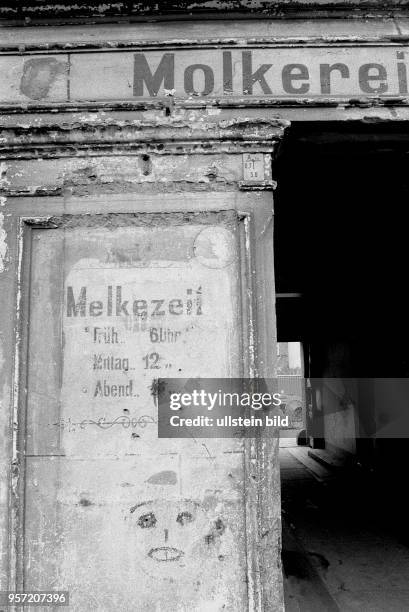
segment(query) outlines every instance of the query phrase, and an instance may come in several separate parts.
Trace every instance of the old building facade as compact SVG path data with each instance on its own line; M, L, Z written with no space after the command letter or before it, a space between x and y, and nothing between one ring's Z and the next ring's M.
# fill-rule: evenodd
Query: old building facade
M0 223L1 588L5 590L69 590L71 610L282 610L283 602L280 554L281 518L277 436L267 434L247 439L157 439L156 378L273 378L278 341L302 341L307 377L356 378L339 388L312 382L307 409L307 432L311 445L374 466L382 452L372 434L397 416L386 415L381 399L373 402L374 384L355 377L406 376L404 306L385 297L391 290L380 270L403 270L405 238L398 203L404 201L409 85L407 1L312 1L160 3L128 2L53 3L31 0L20 5L4 2L0 9L1 200ZM378 217L374 205L391 209L388 218Z

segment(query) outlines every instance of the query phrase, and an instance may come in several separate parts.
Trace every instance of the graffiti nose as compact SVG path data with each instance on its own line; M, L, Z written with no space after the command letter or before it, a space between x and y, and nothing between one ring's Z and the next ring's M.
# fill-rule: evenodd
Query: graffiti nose
M165 538L165 542L169 541L168 540L168 529L165 529L164 532Z

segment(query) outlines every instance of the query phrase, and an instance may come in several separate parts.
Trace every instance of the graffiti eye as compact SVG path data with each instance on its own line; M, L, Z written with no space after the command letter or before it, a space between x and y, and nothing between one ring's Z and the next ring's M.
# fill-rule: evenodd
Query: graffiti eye
M150 528L155 527L155 526L157 522L155 515L151 512L140 516L138 520L138 525L142 528Z
M176 520L181 525L183 526L193 521L194 519L193 515L190 512L184 511L180 513L179 513Z

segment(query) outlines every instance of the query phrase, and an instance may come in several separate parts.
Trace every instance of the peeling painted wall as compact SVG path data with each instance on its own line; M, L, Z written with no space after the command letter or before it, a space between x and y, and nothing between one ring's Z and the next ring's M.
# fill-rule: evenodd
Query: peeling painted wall
M224 97L232 101L236 99L268 98L301 100L350 99L362 97L373 98L403 98L409 94L406 58L408 51L405 37L391 36L388 47L383 42L366 47L358 42L348 41L348 46L331 45L323 40L310 47L302 41L287 42L287 46L265 39L252 41L238 39L234 46L228 41L214 41L210 50L208 41L201 44L206 48L205 57L198 41L176 40L165 45L150 43L151 49L145 50L144 46L127 51L120 49L88 52L79 47L76 53L10 55L0 56L0 76L3 84L0 99L3 103L64 102L123 100L165 99L171 95L177 99L202 99L211 103Z
M141 428L151 447L132 424L134 405L125 394L120 403L94 395L99 379L109 395L116 383L94 373L89 328L111 328L106 338L115 338L109 319L101 316L104 326L95 326L89 308L85 317L63 322L67 287L91 287L99 303L101 287L127 286L152 297L160 288L169 296L195 274L212 289L207 295L218 314L205 328L204 341L196 327L182 350L169 350L167 364L179 362L193 374L221 370L229 375L241 367L253 375L272 376L275 335L273 256L273 211L271 175L255 186L243 182L242 152L261 152L268 159L285 132L286 120L382 121L409 117L407 96L395 82L394 98L386 101L376 94L355 98L357 83L343 97L265 97L260 72L256 78L259 96L208 100L193 95L180 102L172 94L149 100L124 99L133 89L133 64L121 66L122 92L99 73L100 91L90 85L91 58L98 58L100 69L108 58L115 73L115 58L129 59L146 47L158 53L195 47L195 57L258 49L260 67L265 48L305 55L303 44L330 61L346 47L364 55L377 49L377 59L408 50L407 2L289 2L239 2L165 3L171 14L211 10L228 16L223 20L186 22L93 24L124 15L137 19L153 10L147 3L93 3L91 8L70 3L3 3L0 13L10 27L2 28L4 73L0 98L10 103L2 106L0 144L0 352L0 454L1 466L0 497L1 587L20 585L24 574L30 587L47 587L46 576L73 590L74 610L118 609L118 596L132 611L141 599L145 609L178 610L227 609L282 610L280 555L280 495L276 439L253 441L244 449L190 444L189 450L157 444L148 428ZM193 232L202 233L196 222L205 209L217 221L209 225L215 233L232 211L243 235L235 247L234 270L212 272L192 256ZM121 317L120 326L126 350L142 367L147 332L128 317ZM131 380L143 381L139 409L155 410L146 375L133 379L124 369L118 371L126 394ZM27 448L15 432L28 400L29 408ZM245 318L248 323L248 346L240 352L237 339ZM52 18L73 26L45 28L28 27ZM228 18L229 11L252 12L252 19L241 22ZM23 558L19 531L25 522L27 556ZM242 272L243 296L231 279ZM313 6L322 20L304 19ZM29 237L33 238L31 265L26 256ZM82 62L80 79L68 73ZM176 565L191 554L190 566ZM22 514L25 484L27 514ZM155 268L157 284L147 277ZM237 318L239 299L244 319ZM20 226L22 216L33 220ZM144 214L155 222L141 222Z
M169 191L168 172L172 173L174 184L184 184L186 188L205 189L212 188L221 190L231 188L240 178L240 165L230 157L215 154L211 159L205 156L197 155L193 157L186 154L175 159L146 154L134 156L115 156L108 158L63 159L35 161L30 160L22 161L17 160L9 162L8 178L10 182L9 189L15 192L34 194L38 191L45 193L61 193L68 189L75 193L87 193L101 191L118 191L123 192L147 189L158 191Z
M7 257L7 250L8 252L6 239L7 237L6 232L3 225L4 221L4 214L0 211L0 273L4 272L6 267Z
M263 41L237 41L237 49L215 40L212 46L219 44L221 48L206 50L206 64L201 63L202 51L194 41L185 41L186 50L177 48L178 40L167 44L167 50L144 51L143 47L135 52L118 50L112 53L90 53L84 52L26 58L12 55L0 56L0 75L4 84L0 99L3 104L13 107L36 102L52 105L57 103L71 105L80 103L117 101L140 103L158 100L170 110L175 103L214 105L262 105L271 100L276 104L291 106L295 104L350 104L353 100L370 105L386 103L406 106L408 91L407 37L390 37L389 45L381 44L364 46L358 42L342 47L336 39L331 46L322 41L306 51L308 40L289 43L282 49L279 43L271 44L265 43L265 48L259 49Z
M245 609L246 596L243 448L241 442L220 440L190 441L157 439L155 399L151 391L153 376L233 376L239 373L238 240L231 241L235 227L222 225L216 212L211 225L195 225L194 221L174 226L171 214L161 221L159 214L151 224L139 226L137 216L117 228L72 223L69 229L37 231L33 237L33 271L30 322L28 409L28 483L33 483L26 492L27 565L26 584L33 587L51 580L54 586L71 590L71 610L104 609L131 609L137 597L139 610ZM207 263L191 255L194 243L216 233L223 240L230 240L233 260ZM84 316L75 314L70 297L77 301L84 286L87 294ZM163 300L162 316L152 317L152 299ZM64 274L64 310L61 314L60 293L60 274ZM94 317L95 299L106 305L103 313ZM62 356L58 330L62 327L65 342ZM185 309L190 290L193 302L192 312ZM106 296L113 290L113 313ZM61 398L57 407L52 398Z
M10 573L10 553L9 549L10 517L10 509L9 505L10 497L9 485L10 467L12 452L11 444L12 440L10 425L12 414L12 390L13 352L15 305L13 290L13 257L10 252L13 248L13 236L11 215L8 209L6 196L1 194L0 199L0 585L6 587ZM4 194L8 184L6 173L7 167L5 163L0 163L0 188Z
M37 0L30 0L21 4L6 2L1 6L0 18L11 20L21 23L50 23L58 19L60 23L92 21L97 22L108 20L154 18L158 20L163 19L209 15L220 15L227 14L251 17L263 15L284 18L296 14L308 17L313 10L316 15L323 15L355 12L363 16L372 17L382 12L389 15L400 10L404 11L407 4L406 0L389 0L388 4L381 0L222 0L180 1L170 0L162 1L160 5L138 1L126 2L122 0L101 2L97 0L87 4L75 2L37 2Z
M72 610L130 609L151 610L245 610L268 598L278 611L282 605L279 551L280 517L278 466L275 461L276 441L250 451L237 440L189 441L155 439L155 403L151 388L157 365L184 376L236 375L248 369L268 375L270 359L257 354L274 355L274 275L262 282L261 259L272 257L272 191L270 156L287 126L276 122L227 121L207 126L206 117L191 123L174 119L152 121L128 126L85 121L71 126L49 126L39 131L26 125L4 133L10 148L2 169L3 216L7 232L7 266L0 280L7 289L1 296L0 338L6 338L4 354L10 356L21 329L21 367L13 370L13 359L5 359L4 405L10 407L3 425L10 441L10 416L23 419L27 402L27 440L16 439L14 494L9 496L10 528L2 533L5 539L3 567L14 567L17 584L24 574L26 587L48 588L48 583L71 590ZM127 312L126 301L161 299L173 304L187 294L192 289L204 314L193 318L189 312L177 319L169 310L161 325L161 343L155 344L150 325ZM262 176L257 186L243 180L243 151L261 151ZM114 288L123 316L112 318L108 311L95 317L95 302L104 301L109 287ZM84 286L88 295L85 315L66 312L70 286L77 302ZM253 214L250 228L255 237L257 270L249 274L245 261L254 238L243 240ZM253 311L251 350L244 347L249 331L241 310ZM23 521L25 528L25 558L15 535ZM13 326L20 281L21 295L20 323ZM139 148L137 154L128 154L124 137ZM215 237L219 239L218 257L209 259ZM253 291L242 293L241 281L254 283ZM271 310L267 332L262 303ZM3 456L13 456L8 440ZM126 359L127 368L110 368ZM23 248L29 238L31 259ZM31 220L19 228L21 216ZM103 370L93 369L100 357ZM13 547L7 552L8 530ZM64 140L55 147L58 131ZM269 503L258 504L265 494Z

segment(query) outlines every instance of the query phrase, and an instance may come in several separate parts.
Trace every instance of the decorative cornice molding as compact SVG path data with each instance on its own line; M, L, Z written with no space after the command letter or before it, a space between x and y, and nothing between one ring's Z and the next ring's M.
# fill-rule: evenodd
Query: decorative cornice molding
M77 120L72 122L43 124L39 126L20 123L0 128L0 158L62 157L88 155L117 155L133 153L174 154L211 154L223 152L236 153L257 151L262 152L274 152L290 122L276 120L240 118L210 122L207 118L190 122L169 117L150 121Z
M401 45L406 46L409 42L409 34L398 34L368 35L369 34L342 36L327 35L317 36L279 36L225 37L202 39L179 38L159 39L124 40L115 39L114 32L112 37L91 40L68 41L64 40L51 42L44 41L24 44L20 42L0 43L0 53L21 56L37 53L80 53L90 51L107 51L111 52L134 51L196 49L228 49L269 48L340 47L361 47Z
M342 97L314 98L303 98L297 99L289 97L277 98L216 98L210 99L204 98L182 99L171 97L160 97L152 99L116 101L52 102L33 102L22 104L0 104L0 116L5 116L8 120L14 115L28 117L38 115L56 116L61 113L106 112L129 112L140 113L152 111L165 115L169 111L203 111L228 109L237 110L246 108L251 109L271 109L271 111L283 109L308 109L312 108L333 109L369 109L402 107L406 109L409 105L409 100L407 96L372 97L361 96L352 98Z
M26 25L47 23L52 24L117 22L121 20L134 21L160 21L172 19L224 18L229 15L236 20L242 18L273 18L304 17L311 18L311 12L315 18L328 17L363 16L367 18L377 17L381 14L391 16L397 13L405 13L409 8L408 0L335 0L220 0L216 3L212 0L195 1L189 0L164 0L158 3L134 0L93 0L85 2L75 2L71 0L64 0L44 2L44 0L28 0L21 2L7 0L0 3L0 20Z

